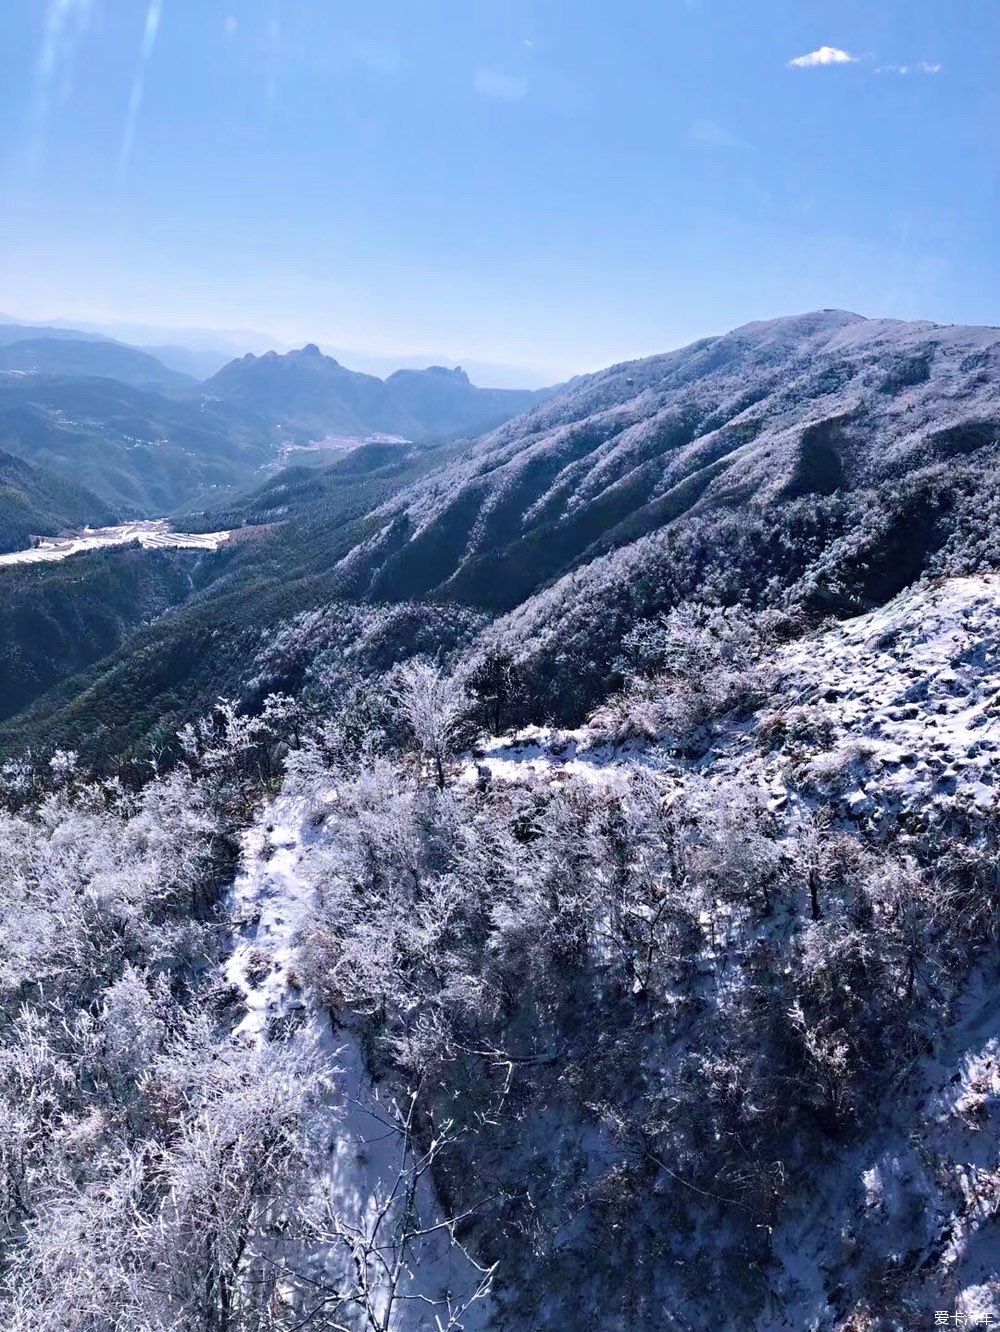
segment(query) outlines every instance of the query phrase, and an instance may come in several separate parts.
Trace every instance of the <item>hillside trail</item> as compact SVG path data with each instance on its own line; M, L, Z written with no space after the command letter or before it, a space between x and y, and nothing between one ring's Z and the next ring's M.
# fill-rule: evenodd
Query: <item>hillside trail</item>
M333 1086L323 1110L332 1119L327 1154L315 1182L332 1212L351 1230L371 1229L398 1179L409 1179L420 1150L408 1148L396 1124L397 1093L381 1089L370 1077L361 1043L347 1025L339 1025L300 988L294 969L297 944L316 900L308 864L310 852L321 848L325 832L310 815L305 798L283 793L270 802L243 838L242 864L228 897L235 945L223 968L225 980L242 994L244 1015L233 1031L233 1040L257 1044L285 1038L297 1028L321 1060ZM415 1205L421 1236L406 1248L400 1291L391 1311L382 1310L384 1332L481 1332L486 1323L489 1301L479 1300L452 1324L447 1309L462 1305L482 1279L482 1273L451 1236L429 1171L417 1180ZM341 1245L313 1258L337 1281L343 1278ZM335 807L332 792L326 797L328 808Z

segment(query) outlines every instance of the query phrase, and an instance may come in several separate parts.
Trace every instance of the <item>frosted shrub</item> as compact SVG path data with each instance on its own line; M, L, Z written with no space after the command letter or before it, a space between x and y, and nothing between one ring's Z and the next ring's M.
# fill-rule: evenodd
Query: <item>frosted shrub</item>
M643 623L624 637L621 667L629 681L624 695L600 708L594 720L599 729L607 728L610 738L634 735L665 735L681 750L698 746L707 727L726 714L744 711L760 703L773 686L773 673L761 660L766 641L760 624L738 608L722 609L684 603L658 621Z
M871 759L874 753L874 746L864 740L848 740L833 749L817 755L808 761L801 776L804 787L830 798L841 796L867 776Z
M392 682L399 712L410 732L417 749L439 787L445 787L445 762L457 750L463 726L468 717L469 705L464 686L458 678L447 675L438 667L418 658L399 668Z

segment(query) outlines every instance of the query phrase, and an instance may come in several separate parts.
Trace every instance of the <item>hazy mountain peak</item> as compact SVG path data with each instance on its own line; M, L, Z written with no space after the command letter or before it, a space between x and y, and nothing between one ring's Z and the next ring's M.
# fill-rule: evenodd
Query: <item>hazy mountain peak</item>
M440 365L431 365L424 369L404 368L396 371L388 377L386 383L401 382L412 377L440 380L471 387L471 381L467 373L459 366L451 368Z
M332 433L362 438L373 433L388 433L414 440L478 434L519 414L550 395L544 391L482 389L473 385L461 367L431 366L424 370L398 370L386 380L351 370L323 353L315 342L281 355L272 351L259 358L248 355L225 366L204 385L213 396L237 401L268 421L303 438L318 439Z
M469 385L470 381L468 375L464 372L461 366L450 368L438 365L432 365L424 372L429 375L452 379Z

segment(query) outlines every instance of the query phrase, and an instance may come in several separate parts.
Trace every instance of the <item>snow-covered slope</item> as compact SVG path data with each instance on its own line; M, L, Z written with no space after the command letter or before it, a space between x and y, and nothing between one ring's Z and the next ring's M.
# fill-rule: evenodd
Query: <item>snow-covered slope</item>
M937 461L956 460L981 448L983 461L995 451L997 408L994 377L1000 354L999 330L868 319L842 311L828 310L747 325L667 354L615 366L572 382L563 394L481 438L461 456L391 499L380 512L381 530L342 564L351 586L384 600L407 596L451 597L513 613L506 627L509 647L543 652L550 632L562 651L584 608L612 617L656 568L648 589L652 602L669 588L678 548L660 539L715 510L774 511L804 496L848 495ZM791 574L796 552L790 551L783 574Z
M539 728L489 740L454 773L454 799L474 803L484 787L540 789L577 783L628 803L630 773L651 769L668 800L689 785L695 801L721 799L741 781L758 785L778 824L823 805L845 832L864 832L866 840L967 814L981 820L995 814L1000 721L1000 575L986 575L917 586L885 607L777 649L769 666L773 687L767 704L751 716L723 719L697 758L679 756L664 742L612 746L596 724L568 731ZM749 1325L719 1315L718 1327L855 1331L902 1325L876 1321L889 1296L921 1318L938 1309L960 1317L998 1318L996 1215L1000 1196L1000 1018L993 977L985 960L942 1009L931 1042L896 1075L875 1122L861 1134L823 1139L770 1235L765 1305ZM400 1166L397 1134L387 1124L388 1091L372 1081L361 1043L349 1029L336 1028L296 980L297 947L313 916L317 886L339 871L336 846L347 817L335 776L290 779L245 841L243 870L230 895L236 942L225 976L241 993L245 1010L233 1038L255 1042L294 1039L296 1030L310 1032L333 1073L330 1103L336 1114L328 1156L317 1173L317 1189L335 1213L363 1235ZM399 1332L432 1328L445 1293L473 1289L478 1271L441 1229L408 1254L407 1294L389 1328ZM745 928L772 942L802 938L803 913L788 901ZM477 1304L455 1326L526 1332L502 1305ZM702 1311L663 1274L680 1326L701 1328ZM697 1041L697 1022L710 1022L716 951L703 953L703 1009L687 1039ZM422 1224L435 1226L444 1213L427 1172L420 1197ZM336 1244L315 1251L319 1265L336 1264ZM568 1141L584 1126L563 1123L551 1133ZM549 1305L569 1310L569 1293L553 1290ZM722 1226L715 1241L721 1254L735 1242ZM735 957L747 941L730 935Z
M377 1327L380 1332L476 1332L486 1324L487 1300L470 1298L488 1283L489 1273L475 1264L458 1241L435 1192L431 1170L435 1148L410 1137L406 1088L380 1088L370 1078L360 1043L349 1029L338 1026L300 987L294 969L295 953L309 921L324 852L323 818L337 807L333 785L314 787L306 794L292 781L243 837L242 869L230 892L229 909L235 946L223 969L226 982L241 994L244 1014L233 1030L233 1040L259 1044L274 1040L300 1041L316 1053L328 1072L330 1092L323 1110L327 1152L316 1164L313 1210L318 1235L307 1261L335 1289L355 1289L357 1297L345 1302L342 1327Z
M900 824L914 828L936 818L958 838L963 814L995 818L1000 803L1000 575L987 574L914 586L885 607L795 641L775 654L775 693L754 716L728 721L701 759L683 762L662 743L611 746L589 725L569 731L535 728L489 741L461 773L465 784L582 780L614 787L634 765L647 765L682 787L690 777L723 788L741 774L759 782L779 817L824 803L849 827L862 827L876 838ZM963 1326L996 1326L1000 1316L1000 1257L996 1229L1000 1198L1000 1016L995 974L977 971L930 1053L903 1069L882 1109L878 1133L815 1162L810 1189L795 1200L772 1237L773 1264L766 1310L753 1325L757 1332L787 1329L875 1328L888 1294L878 1283L889 1270L917 1319L940 1314Z
M757 713L724 726L697 764L683 763L667 746L635 742L614 746L592 724L569 730L531 726L511 736L490 738L462 770L462 780L516 780L546 773L557 781L573 778L613 783L615 771L637 764L681 775L693 766L706 777L728 778L753 759L776 807L786 803L790 795L835 797L842 815L855 820L974 805L984 810L997 806L1000 753L1000 574L988 574L914 586L884 607L796 641L774 654L775 692Z
M933 1054L899 1080L885 1106L884 1128L873 1138L817 1163L809 1194L798 1199L772 1238L775 1270L770 1286L769 1310L757 1329L822 1329L845 1326L841 1320L851 1306L879 1309L879 1291L866 1291L866 1276L881 1268L895 1269L901 1286L908 1286L914 1310L931 1308L969 1321L958 1326L995 1327L1000 1316L1000 1255L995 1226L1000 1200L1000 1020L995 987L977 978L960 1013ZM848 1322L847 1327L879 1325Z
M1000 753L1000 575L983 575L912 588L883 608L803 640L782 654L780 665L787 681L784 693L793 706L811 708L814 725L825 724L833 731L828 745L798 777L836 771L840 760L851 779L844 798L847 813L864 816L883 808L911 811L930 804L940 809L963 801L990 808L996 805L997 760Z

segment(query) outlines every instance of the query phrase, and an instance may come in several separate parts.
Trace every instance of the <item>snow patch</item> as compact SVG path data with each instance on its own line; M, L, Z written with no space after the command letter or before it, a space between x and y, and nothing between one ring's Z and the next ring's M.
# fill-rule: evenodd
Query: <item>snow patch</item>
M38 538L35 545L27 549L0 555L0 566L57 561L85 551L118 547L137 541L145 549L174 548L215 551L231 536L229 531L205 533L184 533L172 531L165 519L133 522L111 527L84 530L78 533L52 538Z

